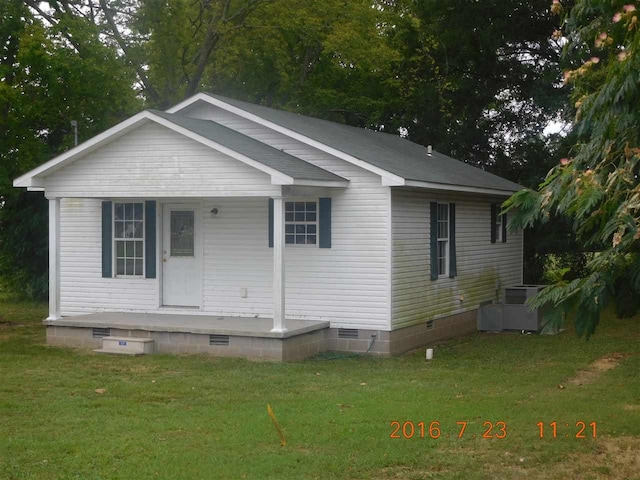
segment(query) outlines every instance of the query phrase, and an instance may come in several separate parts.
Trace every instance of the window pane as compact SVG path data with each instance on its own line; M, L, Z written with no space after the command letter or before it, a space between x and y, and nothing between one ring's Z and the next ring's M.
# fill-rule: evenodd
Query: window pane
M307 225L307 233L312 234L312 233L315 234L316 232L316 225L314 224L312 225Z
M120 203L116 203L115 206L115 220L124 220L124 204Z
M123 259L118 259L116 262L116 275L124 275L125 273L125 260Z
M438 204L438 220L444 221L448 220L448 205L446 204Z
M134 275L134 261L131 259L126 259L125 262L125 274L128 275Z
M136 241L135 244L135 257L138 258L143 258L143 242L139 241Z
M295 221L298 222L303 222L305 219L305 215L303 212L301 213L296 212L295 215Z
M310 235L306 238L308 239L307 243L310 244L316 244L316 235Z
M285 224L285 233L294 233L295 231L295 225L291 224L287 224L286 226Z
M305 235L296 235L296 244L305 244Z
M134 229L133 222L129 221L125 221L127 222L123 222L124 226L124 233L123 237L126 238L133 238L134 236Z
M285 243L288 244L294 244L294 240L295 236L293 235L286 235L285 238Z
M285 213L285 221L290 222L294 221L294 214L292 213Z
M285 212L293 212L294 208L294 203L292 202L285 202Z
M135 267L135 275L143 275L143 263L142 259L136 259L135 261L134 259Z
M143 204L141 203L135 203L134 206L134 219L137 220L143 220Z
M134 238L143 238L143 222L141 221L135 221L134 224Z
M302 224L297 224L299 225L295 225L296 233L298 234L302 234L306 233L306 225Z
M120 241L117 241L116 244L116 257L120 257L121 258L125 256L124 242Z
M135 252L134 250L134 246L135 242L131 241L124 242L125 244L125 257L130 258L134 257Z
M312 212L313 213L307 213L306 216L306 221L311 222L315 222L316 220L316 213Z
M194 256L194 211L172 211L170 221L171 243L171 256Z
M129 203L123 205L125 205L125 220L132 220L133 218L133 204Z
M305 210L305 202L295 202L295 211L298 212L304 212Z
M115 222L115 230L114 234L115 238L123 238L124 224L123 222L117 221L119 222Z
M309 212L315 212L316 210L316 202L307 202L306 205L306 210Z

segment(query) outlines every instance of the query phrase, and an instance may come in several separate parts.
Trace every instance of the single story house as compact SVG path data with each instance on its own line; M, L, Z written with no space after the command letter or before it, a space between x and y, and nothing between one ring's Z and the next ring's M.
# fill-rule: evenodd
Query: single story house
M215 355L295 360L326 350L397 354L439 339L475 330L478 304L497 300L504 286L522 282L523 233L507 231L499 205L521 186L400 137L295 114L201 92L166 111L145 110L14 180L14 186L44 193L49 202L50 292L47 338L50 344L100 347L105 337L148 339L150 352L204 352Z

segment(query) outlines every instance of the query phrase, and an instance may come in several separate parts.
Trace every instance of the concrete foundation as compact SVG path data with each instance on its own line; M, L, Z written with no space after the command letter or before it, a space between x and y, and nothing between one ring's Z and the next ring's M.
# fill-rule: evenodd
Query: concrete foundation
M382 356L397 355L434 342L476 331L476 310L467 312L392 331L358 329L354 330L330 328L328 322L314 322L292 321L290 330L284 333L274 333L269 330L269 321L264 319L239 319L224 317L199 317L188 321L177 316L146 314L104 313L44 322L47 326L47 344L95 349L102 347L102 336L149 338L153 340L153 353L167 354L202 353L214 356L235 357L276 361L299 361L325 351L351 352Z

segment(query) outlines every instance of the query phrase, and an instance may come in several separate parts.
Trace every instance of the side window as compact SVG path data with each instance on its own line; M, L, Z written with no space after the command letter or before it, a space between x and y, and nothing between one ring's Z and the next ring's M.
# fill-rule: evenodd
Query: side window
M438 276L447 276L449 273L449 260L450 248L449 241L450 237L449 214L449 204L437 203L437 238L438 246L437 250L438 262Z
M114 203L113 228L113 239L115 251L115 270L116 276L144 276L144 203Z

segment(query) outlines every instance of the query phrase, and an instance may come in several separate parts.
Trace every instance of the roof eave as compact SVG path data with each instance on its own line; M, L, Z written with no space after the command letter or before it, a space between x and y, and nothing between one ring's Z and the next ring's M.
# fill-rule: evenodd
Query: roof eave
M509 189L500 189L469 186L445 184L411 180L405 181L405 186L419 188L434 190L450 191L466 193L474 193L488 195L501 196L508 197L517 192L519 190Z

